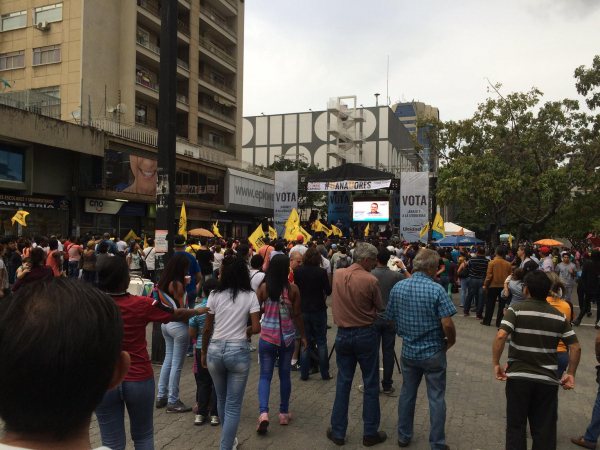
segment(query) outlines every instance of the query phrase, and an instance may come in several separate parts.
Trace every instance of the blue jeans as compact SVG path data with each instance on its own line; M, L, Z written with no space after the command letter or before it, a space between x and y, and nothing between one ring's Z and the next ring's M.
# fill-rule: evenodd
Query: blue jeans
M375 322L375 326L378 332L382 351L383 373L382 386L383 390L388 390L392 388L393 381L392 379L394 367L394 351L396 334L394 326L388 321L378 317Z
M446 349L439 351L425 360L411 360L401 357L401 365L403 376L403 383L398 406L398 441L409 444L413 436L415 407L419 386L424 374L426 383L430 414L430 430L429 441L432 450L445 450L445 431L446 409L445 397L446 385Z
M168 398L168 403L176 403L179 399L179 384L189 337L188 327L187 323L175 322L161 325L162 332L166 343L166 348L165 359L160 373L158 389L158 398Z
M311 358L310 353L311 343L311 339L314 338L316 343L319 360L319 365L321 377L326 380L330 379L327 343L327 315L326 311L302 313L306 338L308 345L307 351L301 351L299 359L301 368L301 374L300 378L303 380L308 380L309 376Z
M222 427L222 433L220 445L220 450L231 450L238 430L244 393L250 370L250 354L248 342L244 340L219 341L211 341L207 353L207 366L216 389L218 411Z
M468 286L468 294L465 301L464 308L464 314L469 313L472 303L476 294L478 299L477 308L477 317L483 317L483 312L485 301L485 292L483 289L485 279L470 278Z
M273 376L276 358L279 357L278 369L280 382L280 407L279 412L285 414L289 412L289 401L291 393L291 361L295 348L295 339L287 348L285 345L279 346L260 339L258 349L260 364L260 375L258 388L259 404L260 414L269 413L269 401L271 382Z
M364 429L363 434L373 436L377 434L380 423L379 384L379 355L378 342L379 336L375 327L365 328L339 328L335 340L336 360L338 371L336 389L336 394L331 417L332 432L334 436L341 439L345 439L348 422L349 399L357 363L359 364L362 372L364 388L363 403L363 415Z
M68 275L69 277L78 278L79 274L79 270L77 269L78 265L78 261L69 261L68 264Z
M591 422L586 431L584 436L584 440L588 443L592 444L596 444L600 435L600 384L594 406L592 411L592 415Z
M461 291L461 295L460 306L464 307L467 294L468 288L470 282L470 278L466 277L468 278L464 278L460 279Z
M124 418L125 405L129 416L131 436L136 450L154 450L153 408L155 383L153 377L143 381L125 381L116 388L106 392L102 401L95 411L101 432L102 445L113 450L124 450L126 446L126 436Z
M440 278L440 284L444 289L446 293L448 293L449 281L449 276L447 275L441 275Z

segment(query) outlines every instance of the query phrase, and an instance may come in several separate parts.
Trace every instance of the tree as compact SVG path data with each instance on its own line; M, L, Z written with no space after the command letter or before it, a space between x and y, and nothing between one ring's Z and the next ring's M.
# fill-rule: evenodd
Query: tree
M471 118L455 122L419 121L418 128L427 128L424 133L429 142L431 150L437 154L442 164L436 195L440 204L461 204L463 216L485 218L486 225L508 223L526 233L542 231L545 224L572 200L572 194L576 189L595 194L599 185L596 170L600 165L599 117L580 111L578 100L551 101L541 104L542 92L535 87L525 93L512 93L505 96L500 93L501 84L491 86L496 96L483 102ZM580 68L575 73L587 79L597 80L584 69ZM583 84L591 91L592 81ZM599 64L595 71L600 72Z
M298 160L288 160L283 158L267 167L274 171L293 171L298 170L298 203L299 209L306 210L309 206L313 211L317 210L322 218L326 217L328 211L327 192L309 192L305 189L301 189L301 178L304 177L308 178L316 175L324 171L319 165L310 165L306 162Z

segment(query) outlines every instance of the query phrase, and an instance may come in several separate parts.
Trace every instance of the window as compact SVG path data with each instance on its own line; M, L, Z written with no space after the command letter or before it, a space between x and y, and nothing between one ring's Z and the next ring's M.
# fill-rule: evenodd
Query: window
M26 27L26 11L21 11L12 13L1 15L1 22L0 31L7 31Z
M222 86L225 84L225 80L223 76L220 74L212 70L212 68L211 67L210 74L210 79L217 85Z
M0 54L0 70L7 70L21 68L25 68L25 50L14 52Z
M211 131L210 133L209 131L209 140L211 143L220 144L224 144L224 138L222 135L215 133Z
M139 27L137 27L137 31L136 35L137 39L137 42L143 46L148 47L149 45L149 32Z
M24 173L25 150L22 148L8 145L0 143L0 179L5 180L22 182L25 180Z
M60 99L60 86L50 86L52 87L47 87L36 89L32 89L32 91L45 94L54 97L58 99Z
M34 66L61 62L61 44L51 46L36 48L33 49L33 64Z
M34 9L34 24L45 21L48 22L53 22L62 21L62 3L40 7Z

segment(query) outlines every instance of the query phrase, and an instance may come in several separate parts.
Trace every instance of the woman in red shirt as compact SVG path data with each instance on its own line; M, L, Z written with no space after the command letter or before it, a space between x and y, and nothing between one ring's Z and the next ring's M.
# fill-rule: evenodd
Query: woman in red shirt
M207 312L209 308L189 309L171 309L152 298L132 295L127 292L130 280L127 262L123 257L106 258L98 268L99 286L119 305L124 323L124 333L122 350L128 352L131 358L131 367L123 382L116 388L106 393L102 402L96 410L103 445L113 450L126 449L126 439L124 417L125 404L129 415L131 436L136 449L154 448L153 410L155 388L154 375L147 350L146 327L151 322L169 323L173 321L187 323L190 318Z

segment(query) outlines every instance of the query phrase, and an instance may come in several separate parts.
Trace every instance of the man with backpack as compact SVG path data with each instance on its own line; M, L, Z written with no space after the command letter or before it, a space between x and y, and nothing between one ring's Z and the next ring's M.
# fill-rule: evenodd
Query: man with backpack
M342 246L339 247L339 252L340 254L338 258L334 267L333 272L334 274L337 269L350 267L352 263L352 259L348 254L347 256L347 251L346 247Z

